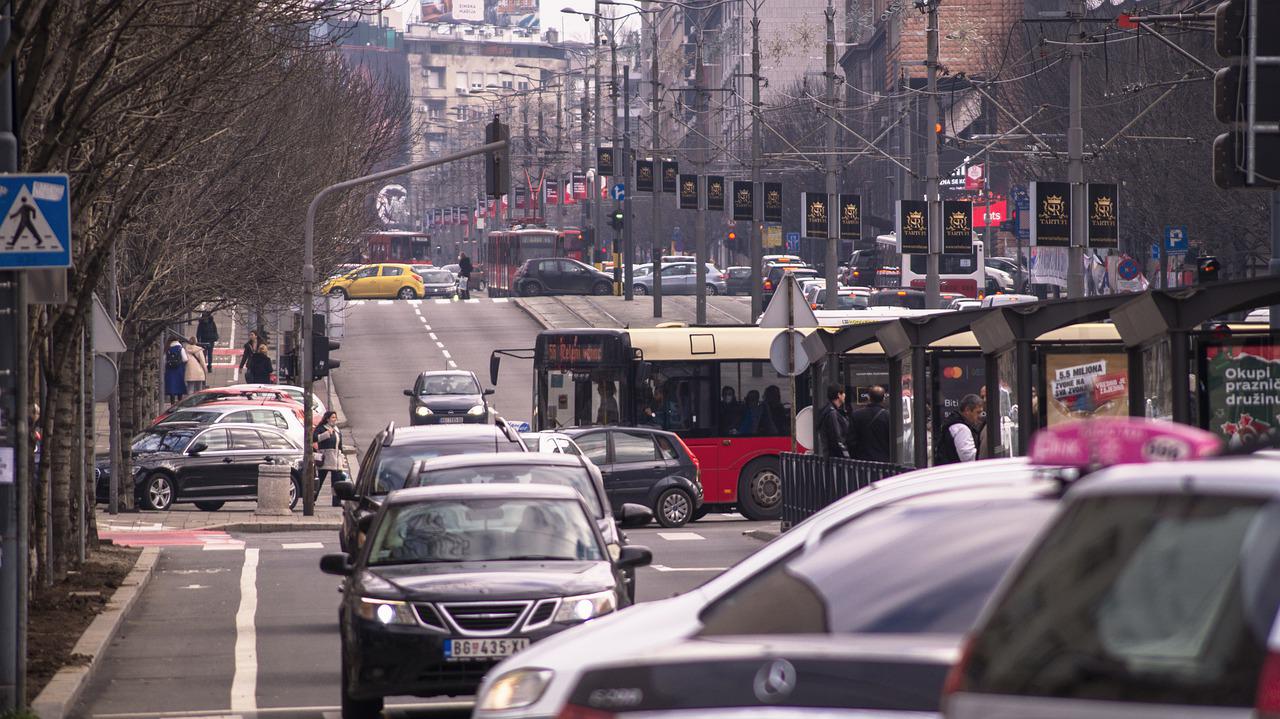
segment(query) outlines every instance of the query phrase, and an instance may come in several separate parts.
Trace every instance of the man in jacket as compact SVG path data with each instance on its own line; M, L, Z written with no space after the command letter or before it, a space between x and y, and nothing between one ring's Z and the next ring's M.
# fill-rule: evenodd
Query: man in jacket
M937 436L934 455L934 464L939 465L971 461L976 461L978 452L977 443L977 428L981 425L983 402L978 395L968 394L961 399L958 412L954 411L947 415Z
M867 392L868 402L853 412L849 419L848 451L854 459L887 463L891 461L891 429L889 412L884 405L885 391L882 386L873 386Z
M212 370L212 361L215 344L219 338L216 323L210 312L206 311L201 313L197 326L196 339L204 351L207 372Z
M469 299L469 287L470 279L473 269L471 260L465 252L460 252L458 260L460 283L462 287L461 295L461 299Z
M845 398L844 388L838 384L833 384L828 387L827 394L829 402L823 409L819 417L818 423L819 445L822 455L834 457L850 457L845 445L845 438L848 431L848 422L842 410Z

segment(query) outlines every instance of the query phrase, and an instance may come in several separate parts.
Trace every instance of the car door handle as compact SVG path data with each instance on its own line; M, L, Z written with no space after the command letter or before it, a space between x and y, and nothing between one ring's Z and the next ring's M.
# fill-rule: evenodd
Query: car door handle
M224 457L222 460L223 463L231 463L233 462L233 458L229 457Z

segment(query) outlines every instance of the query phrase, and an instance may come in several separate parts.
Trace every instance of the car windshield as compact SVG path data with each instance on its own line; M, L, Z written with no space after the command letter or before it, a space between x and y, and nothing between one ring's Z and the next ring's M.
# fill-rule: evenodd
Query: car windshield
M424 471L418 473L406 480L405 487L436 486L459 484L534 484L568 486L577 490L584 498L592 509L592 514L597 518L603 517L602 503L596 492L596 488L589 470L584 467L508 465L494 466L488 465Z
M183 428L185 429L155 429L144 431L134 437L131 448L133 453L140 454L163 452L182 452L190 442L197 430Z
M471 395L480 394L480 389L472 377L465 375L443 375L425 377L421 385L420 394L427 395Z
M577 561L602 561L604 555L588 519L575 501L519 498L483 499L473 498L390 505L380 523L369 550L368 566L440 562L546 560Z
M454 282L452 273L444 270L433 270L420 273L424 282L431 284L443 284Z
M750 269L746 267L732 267L727 270L727 276L735 278L740 278L748 276L750 273Z
M837 296L837 305L836 309L843 310L864 309L869 306L869 298L864 295L846 294L842 293ZM819 305L819 309L825 309L826 293L825 289L817 292L814 303Z
M460 440L451 442L438 441L430 443L411 444L384 447L379 455L376 481L373 494L380 495L403 487L406 479L415 462L449 455L523 451L519 444L500 438L496 441L471 438L464 441Z

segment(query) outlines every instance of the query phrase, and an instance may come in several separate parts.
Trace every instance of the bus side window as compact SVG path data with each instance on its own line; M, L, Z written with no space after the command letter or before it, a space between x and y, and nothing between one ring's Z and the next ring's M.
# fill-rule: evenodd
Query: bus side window
M749 436L786 436L790 433L789 380L778 374L767 362L738 361L720 363L720 432L726 435Z

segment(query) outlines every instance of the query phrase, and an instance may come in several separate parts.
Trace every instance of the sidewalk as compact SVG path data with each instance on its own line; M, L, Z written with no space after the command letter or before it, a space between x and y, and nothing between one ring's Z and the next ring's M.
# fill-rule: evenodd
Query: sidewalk
M552 296L521 298L513 298L513 302L540 324L547 329L594 327L598 328L653 327L665 322L683 322L692 324L696 316L696 297L682 296L663 297L663 318L653 318L653 299L649 296L637 296L630 302L618 296ZM750 296L709 296L707 300L707 322L713 325L742 325L750 322Z

